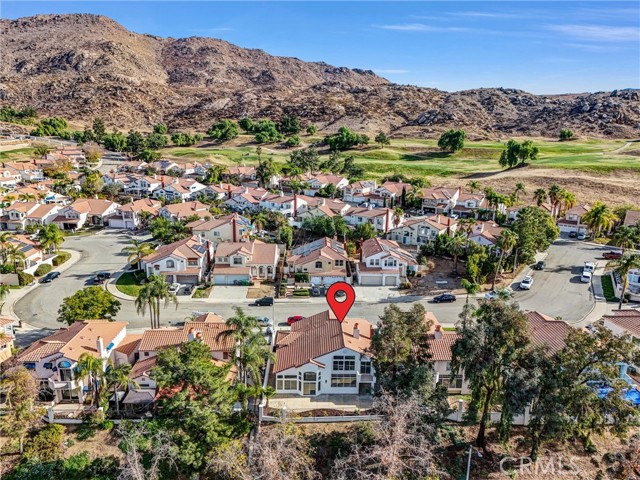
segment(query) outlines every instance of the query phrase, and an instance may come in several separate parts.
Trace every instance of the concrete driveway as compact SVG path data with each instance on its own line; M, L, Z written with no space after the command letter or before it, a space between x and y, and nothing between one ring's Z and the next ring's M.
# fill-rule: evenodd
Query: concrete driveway
M225 303L234 302L245 303L247 300L248 286L232 286L218 285L213 287L209 299L210 302L220 302Z

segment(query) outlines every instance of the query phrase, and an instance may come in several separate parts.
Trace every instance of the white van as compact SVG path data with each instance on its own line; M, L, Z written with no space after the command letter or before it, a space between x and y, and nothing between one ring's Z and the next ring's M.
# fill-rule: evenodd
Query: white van
M585 270L582 274L581 277L581 282L586 283L590 283L592 279L592 273Z
M586 272L593 273L595 270L596 266L595 262L591 262L587 261L588 262L585 262L583 271Z

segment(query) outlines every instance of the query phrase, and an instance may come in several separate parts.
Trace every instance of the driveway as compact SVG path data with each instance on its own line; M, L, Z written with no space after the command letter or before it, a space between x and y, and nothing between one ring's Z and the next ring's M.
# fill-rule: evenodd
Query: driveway
M221 302L225 303L234 302L245 303L247 300L248 286L231 286L219 285L213 287L210 295L209 296L209 301L214 302Z

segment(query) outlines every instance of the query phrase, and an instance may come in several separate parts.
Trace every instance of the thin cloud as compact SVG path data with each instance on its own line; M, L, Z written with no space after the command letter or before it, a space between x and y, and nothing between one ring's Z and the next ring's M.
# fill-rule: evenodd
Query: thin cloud
M402 24L380 25L374 25L374 27L379 29L395 31L416 32L467 32L471 29L460 27L439 27L425 24L421 23L412 23L410 24Z
M566 47L573 48L595 53L603 53L609 52L616 51L620 50L620 47L609 45L586 44L584 43L565 43L564 46Z
M405 74L409 73L409 70L401 69L378 69L374 68L373 71L382 74Z
M605 41L617 42L620 41L638 41L640 38L640 30L636 27L620 27L600 25L586 25L566 24L564 25L547 25L546 29L565 35L588 40Z
M490 12L465 11L461 12L452 12L448 15L457 16L477 18L502 18L506 19L525 18L525 16L521 14Z

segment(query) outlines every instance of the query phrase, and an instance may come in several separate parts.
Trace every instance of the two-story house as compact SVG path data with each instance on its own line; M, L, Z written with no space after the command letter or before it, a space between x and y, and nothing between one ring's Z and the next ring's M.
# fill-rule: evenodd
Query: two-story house
M304 195L313 197L323 188L327 187L329 185L333 185L336 189L338 197L342 189L344 189L349 183L347 178L341 176L328 174L309 174L304 176L302 181L306 183L303 191Z
M449 210L448 214L462 218L478 218L478 212L481 210L485 210L489 209L488 203L483 193L478 193L472 194L460 193L454 206Z
M403 224L397 228L392 229L388 235L390 239L403 245L420 246L436 240L438 235L447 235L451 236L457 229L457 220L440 214L427 217L415 217L405 220Z
M293 249L286 260L286 270L289 274L302 273L308 273L310 282L317 285L330 285L338 281L351 283L351 277L349 271L349 265L348 256L342 243L336 240L330 239L326 237Z
M369 394L373 391L376 379L373 364L368 352L373 334L373 327L366 319L345 318L343 322L338 321L331 312L325 311L295 322L289 331L279 330L276 335L275 346L275 361L272 366L269 382L276 390L277 394L312 396L324 394Z
M248 241L252 228L250 220L236 213L232 213L234 214L221 216L210 220L197 220L186 225L186 227L191 229L192 233L212 242L216 243L221 242L235 242Z
M126 335L126 328L127 322L120 322L103 320L75 321L71 326L61 329L49 336L36 341L18 355L17 360L38 380L41 391L53 396L55 402L69 402L82 404L89 388L88 377L78 375L77 370L78 362L84 353L102 360L105 370L109 360L113 361L115 350Z
M109 218L108 223L111 228L119 228L133 230L139 229L142 224L142 212L146 212L152 218L156 217L162 205L161 201L148 198L141 198L119 207L115 213Z
M170 170L175 169L179 169L181 166L171 160L161 159L150 164L150 167L154 169L158 173L162 175L167 174Z
M132 196L136 198L143 198L152 196L154 192L162 187L162 179L155 176L140 175L134 176L127 186L125 186L124 193Z
M278 245L265 243L255 240L250 242L222 242L217 244L215 248L215 262L212 274L213 283L217 285L230 285L253 281L255 279L275 279L276 268L280 254Z
M148 275L164 275L169 282L194 285L203 281L210 265L213 253L213 247L211 243L195 235L194 236L160 247L152 253L142 258L140 262L141 268Z
M492 247L496 245L499 237L505 229L494 222L490 221L478 221L473 224L472 229L468 237L468 239L479 245Z
M14 202L8 207L4 209L4 214L0 219L0 229L12 231L24 231L27 227L32 226L38 227L50 224L55 220L61 208L60 206L53 204L43 204L32 202Z
M347 224L356 227L361 224L369 223L377 230L386 233L394 226L395 215L394 211L388 208L374 208L371 204L367 207L354 207L348 210L344 216ZM399 224L402 224L404 217L402 216Z
M360 262L356 264L358 285L366 286L399 286L402 281L404 281L409 271L417 271L418 263L411 253L403 249L394 241L378 238L365 240L361 246Z
M9 162L3 163L3 167L14 173L14 175L19 175L23 181L30 182L35 182L44 180L45 176L43 167L35 160L31 162Z
M53 221L63 230L75 230L87 226L100 226L108 224L107 219L116 212L120 205L114 202L104 199L79 198L70 205L62 209Z
M195 199L200 193L204 194L205 186L193 179L185 178L174 178L171 183L163 181L163 185L159 188L154 190L152 196L158 199L163 198L167 201L174 201L178 200L183 202Z
M196 215L201 219L208 219L212 217L211 213L209 211L209 206L199 201L191 201L182 203L170 204L160 208L158 212L159 216L173 222L185 219Z
M582 219L585 214L591 210L591 205L585 204L580 204L566 211L563 218L558 219L557 224L561 233L571 233L582 234L580 233L588 234L590 231L588 226L583 223Z
M282 192L275 194L269 194L260 200L259 207L267 210L276 211L282 214L286 218L295 217L294 206L294 196L290 196L286 195Z
M4 168L0 168L0 187L11 189L15 188L18 182L22 181L22 176L16 171L12 169L6 168L2 167Z
M269 196L273 197L275 195L264 189L244 186L238 187L232 187L231 185L227 185L228 198L225 203L230 209L237 212L254 211L260 209L262 200Z
M405 182L398 182L388 181L380 185L374 193L383 199L385 206L390 207L400 204L402 199L403 193L405 194L413 189L413 185Z
M257 172L255 167L251 166L231 166L222 174L222 178L228 181L233 180L237 181L241 183L255 181L257 178Z
M422 200L422 207L423 211L427 211L435 213L447 213L455 206L461 192L461 188L435 187L428 188L423 188L420 192L420 196Z
M343 196L343 200L346 202L358 205L368 200L369 196L373 194L377 187L377 182L374 180L363 180L348 185L342 190Z

